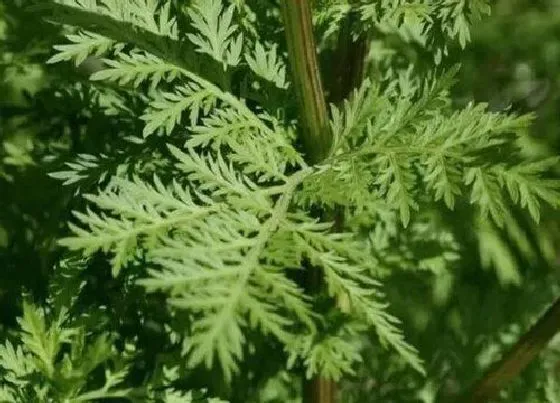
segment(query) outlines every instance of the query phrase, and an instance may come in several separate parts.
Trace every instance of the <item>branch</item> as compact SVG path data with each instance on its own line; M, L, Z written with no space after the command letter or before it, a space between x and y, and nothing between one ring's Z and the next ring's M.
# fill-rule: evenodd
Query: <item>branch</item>
M502 359L491 367L483 377L473 387L467 397L462 401L465 403L484 403L495 397L498 393L506 384L519 375L528 364L547 346L549 342L560 330L560 297L547 311L528 332L524 334L518 342L504 355Z

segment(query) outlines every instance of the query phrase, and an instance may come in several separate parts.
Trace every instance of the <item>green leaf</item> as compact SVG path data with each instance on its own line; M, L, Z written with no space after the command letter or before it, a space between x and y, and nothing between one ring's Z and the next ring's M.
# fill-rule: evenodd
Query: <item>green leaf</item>
M59 52L51 57L46 63L56 63L64 61L74 60L75 66L79 65L91 56L100 56L112 49L116 45L114 41L101 35L88 32L81 32L77 34L67 35L67 38L73 43L65 45L55 45L53 48Z
M235 36L237 32L237 25L232 22L235 6L231 4L225 11L221 0L197 0L192 7L190 7L188 13L196 32L195 34L187 34L187 36L192 43L196 45L199 52L208 54L216 60L224 64L224 69L226 65L236 66L240 61L243 43L242 33Z

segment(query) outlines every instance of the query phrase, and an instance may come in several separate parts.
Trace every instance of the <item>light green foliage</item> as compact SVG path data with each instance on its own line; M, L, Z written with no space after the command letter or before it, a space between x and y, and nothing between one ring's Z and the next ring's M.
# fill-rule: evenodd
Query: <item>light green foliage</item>
M165 2L161 8L159 0L135 0L123 2L116 0L56 0L55 3L65 5L112 18L117 21L128 23L155 34L169 37L177 40L178 34L175 18L171 14L171 2Z
M269 81L274 82L275 85L280 88L286 88L288 84L286 81L286 67L277 53L277 47L273 46L270 50L266 50L264 46L258 41L253 55L249 54L246 55L246 59L249 66L256 74Z
M482 15L491 13L489 2L485 0L465 1L445 0L437 1L429 0L413 3L395 0L382 1L380 6L373 4L365 4L360 6L360 10L363 20L374 22L382 32L396 32L407 41L415 41L425 46L435 33L438 23L441 24L441 32L452 39L457 39L463 48L470 39L470 23L479 20Z
M99 2L95 0L59 0L57 4L78 8L85 11L112 18L120 22L127 23L157 35L166 36L173 39L177 39L178 34L175 19L170 16L170 2L159 8L158 0L140 0L128 2L124 2L113 0L106 0ZM56 48L59 52L50 59L50 63L73 59L77 65L84 61L89 55L101 55L114 47L119 48L118 44L113 40L101 35L91 32L80 32L67 35L72 44L60 46Z
M88 56L98 56L103 54L113 47L114 42L106 37L92 33L80 33L76 34L71 34L66 37L72 42L72 44L56 46L57 54L48 60L48 63L56 63L62 61L74 60L76 65L81 64Z
M197 121L201 111L205 114L211 109L216 102L216 94L211 90L214 88L205 88L195 83L190 83L176 89L174 93L159 93L150 104L150 108L142 117L147 123L143 132L143 136L148 136L160 128L165 128L165 133L170 134L178 123L180 123L182 115L185 110L190 109L190 120L192 125Z
M140 85L149 81L154 95L145 116L144 137L162 129L168 136L178 135L178 126L187 132L184 148L169 145L175 179L167 183L158 175L150 181L136 176L130 180L115 177L99 194L85 195L92 207L84 213L75 212L79 225L71 224L74 236L61 240L62 245L89 255L99 250L110 252L114 276L131 263L142 258L149 270L140 282L149 292L165 291L170 309L191 311L195 322L183 349L191 365L219 363L228 379L239 366L249 327L271 335L306 362L309 376L320 370L324 375L339 377L360 357L341 336L333 335L317 344L313 341L317 331L309 298L299 286L282 273L288 268L300 266L304 257L323 272L330 296L348 299L353 317L362 319L376 330L381 342L391 346L416 369L424 371L416 350L404 341L397 319L386 312L378 281L372 276L382 263L359 247L361 241L351 234L330 235L330 223L317 222L304 209L310 204L344 205L350 222L378 200L397 213L406 228L416 211L431 200L453 208L459 198L467 198L500 226L509 208L508 195L538 219L541 200L556 205L560 199L556 182L540 179L552 162L524 162L514 154L485 158L492 149L515 147L515 135L526 129L529 118L488 112L482 103L453 111L447 92L452 83L453 71L440 78L417 79L405 74L388 77L386 83L365 82L341 108L332 107L332 127L335 139L330 155L316 167L307 166L290 143L288 127L262 111L250 109L241 98L180 65L145 52L134 51L106 61L108 68L94 74L93 79ZM244 41L234 21L235 8L215 1L195 2L187 11L194 33L186 35L199 52L206 53L225 67L239 65ZM428 18L436 9L445 22L452 4L408 6L388 1L378 6L360 5L361 16L382 25L404 18L404 30L417 36L429 32ZM255 52L246 54L247 65L258 74L284 88L283 68L278 64L275 47L267 58L265 48L257 42ZM151 5L131 1L127 13L108 3L103 12L146 29ZM460 9L450 34L466 41ZM159 90L163 78L173 90ZM168 4L159 12L169 21ZM362 218L360 226L375 225Z
M254 401L256 394L228 389L247 372L248 390L264 377L286 393L273 393L265 386L263 401L294 399L287 370L302 370L308 378L318 374L339 380L348 375L363 377L368 366L375 366L376 382L386 376L392 383L398 377L427 402L434 393L431 388L449 362L421 354L415 346L422 329L429 327L424 300L414 306L414 318L409 318L414 295L395 278L424 280L436 307L447 307L460 277L456 273L467 239L450 225L452 214L464 213L464 221L476 228L475 241L479 243L478 261L484 268L503 263L497 278L503 286L522 283L520 268L500 231L505 231L527 254L536 253L515 217L523 209L537 223L544 208L560 204L559 182L550 174L559 162L554 158L527 158L520 148L533 116L490 111L487 104L472 102L458 108L450 94L459 68L451 67L426 73L407 66L366 69L366 77L346 100L330 107L331 149L324 160L309 166L300 150L297 104L287 71L286 51L279 37L282 22L277 8L261 1L53 0L42 5L45 14L63 25L68 44L55 45L49 64L68 61L83 67L89 59L98 62L88 83L64 94L84 101L79 121L104 122L101 144L72 155L51 170L50 176L75 191L69 230L57 243L68 252L88 257L83 270L111 272L99 281L107 290L110 313L93 312L96 327L72 310L92 280L81 280L85 274L68 273L57 280L71 283L72 294L56 283L44 308L25 303L19 329L0 347L0 397L11 403L44 399L72 402L121 397L132 401L199 402L199 395L182 388L184 380L196 372L224 396L237 394L238 401ZM378 34L376 41L395 40L418 47L441 62L454 40L464 47L470 38L470 23L489 12L487 1L335 1L319 1L313 11L322 50L329 49L346 18L354 14L353 34ZM324 280L324 291L314 294L302 278L316 271ZM466 324L452 312L448 332L462 334ZM336 226L325 212L342 210L345 223ZM550 395L556 387L552 378L547 385ZM138 379L138 368L149 372ZM413 344L406 336L417 335Z
M241 358L244 339L242 328L247 325L259 328L265 333L270 333L289 347L298 323L312 325L311 315L303 291L286 279L281 283L275 272L287 266L296 267L304 255L327 272L332 296L348 294L357 312L377 329L382 341L394 345L414 367L422 368L414 349L406 344L396 326L396 319L384 312L384 304L377 301L376 282L361 274L360 264L366 264L367 256L359 259L350 252L355 250L348 237L331 239L325 235L330 225L321 225L314 229L309 218L297 210L292 211L294 194L299 185L314 171L304 165L299 172L289 175L284 171L295 163L303 164L281 129L269 125L270 118L258 115L247 108L244 102L192 73L185 71L185 76L194 83L177 89L175 94L165 93L150 105L158 111L143 117L150 121L143 134L148 135L158 126L165 126L168 135L180 121L183 109L191 110L190 123L198 121L200 108L207 115L218 100L235 111L234 122L224 121L225 116L218 108L214 116L222 126L234 124L252 129L255 135L237 139L232 136L203 140L209 147L215 140L226 141L232 148L228 156L218 150L206 155L190 147L186 153L172 146L172 154L178 159L177 168L185 174L195 193L176 183L170 191L156 178L153 187L136 180L132 182L112 182L102 194L87 197L94 205L112 214L76 213L84 227L72 226L77 237L61 240L63 245L91 253L98 250L111 251L114 274L139 254L139 245L145 245L150 260L162 269L150 271L151 276L141 282L151 290L164 289L171 295L171 305L203 314L189 342L191 364L220 362L227 376L237 367L236 361ZM274 179L281 182L256 185L248 174L261 180ZM328 245L335 245L340 252L331 256ZM200 107L197 99L217 100ZM189 142L197 142L197 135L203 134L195 129ZM274 285L279 290L271 295L267 290ZM211 13L220 8L214 9L198 10L202 13ZM242 175L234 169L234 163L240 167Z
M47 320L44 310L30 304L24 304L23 315L19 321L21 328L16 345L9 341L0 347L0 366L3 372L2 386L5 393L5 402L23 402L36 400L47 401L53 399L60 401L86 402L105 398L126 397L130 395L131 390L119 387L127 373L126 365L116 365L112 371L107 366L104 385L98 389L87 389L87 381L93 370L116 357L116 352L107 333L96 337L86 337L85 329L68 325L67 313L63 311L54 319ZM60 357L63 346L71 346L71 351Z
M384 35L396 35L404 41L439 49L436 55L439 59L442 52L447 53L447 43L438 39L442 35L452 40L457 40L463 49L470 40L470 25L480 20L482 16L490 14L490 2L486 0L470 0L466 1L446 0L423 0L411 2L400 0L383 0L375 2L364 0L355 1L351 0L324 0L325 6L317 9L319 10L315 17L318 24L325 27L325 38L337 31L345 15L354 12L358 14L361 21L363 29L373 27Z
M546 179L542 179L541 174L548 171L558 164L558 158L554 157L534 162L524 163L512 168L501 166L495 167L495 174L501 186L507 188L511 198L515 203L519 203L523 208L527 208L534 220L538 222L540 218L539 201L543 200L556 207L558 204L558 200L556 191L560 184L557 180Z
M449 77L440 79L438 85L425 85L414 91L414 83L405 81L382 92L367 82L354 95L354 99L346 104L343 111L333 109L333 130L337 135L329 170L324 170L324 180L319 176L320 185L310 184L319 187L331 187L330 197L341 194L336 203L344 203L343 198L360 208L371 201L370 194L359 193L353 198L353 191L364 192L348 179L361 181L360 171L374 172L367 185L377 187L376 196L384 198L388 205L398 207L404 226L410 221L411 211L418 209L417 183L424 183L427 191L435 201L443 200L449 208L453 208L457 197L470 193L470 202L479 206L483 216L490 215L499 226L507 213L507 194L516 203L529 210L538 222L540 202L545 202L557 206L559 181L540 178L556 162L552 159L522 164L513 154L505 155L503 163L495 155L493 163L480 162L489 151L498 147L508 147L512 141L508 135L512 133L522 134L530 120L525 116L520 117L487 112L485 104L471 105L460 111L445 110L449 102L444 95ZM319 196L316 202L326 201Z
M119 60L106 59L105 62L109 68L94 73L90 78L93 80L108 80L118 82L121 86L130 83L136 88L143 82L149 78L151 82L151 86L155 89L161 81L170 82L176 79L181 73L181 69L174 65L166 63L155 56L150 54L137 52L129 54L123 53L118 54Z
M92 252L99 249L114 252L113 267L116 272L133 256L140 238L145 243L149 259L162 269L150 271L151 276L140 282L150 290L167 289L170 305L204 314L190 340L191 363L205 362L210 365L215 354L227 373L236 367L235 359L240 358L244 338L241 325L245 324L244 316L248 315L249 325L273 335L289 347L294 336L288 330L299 322L313 330L312 318L305 297L297 286L280 274L281 268L297 266L302 255L307 255L313 263L325 269L333 295L349 295L359 314L370 321L378 330L380 337L400 350L414 365L419 366L414 350L404 343L394 323L395 319L383 312L383 305L377 302L376 283L360 273L358 253L345 238L326 236L329 225L315 224L303 215L288 212L294 190L310 172L305 169L271 188L260 189L245 176L237 174L219 153L216 158L197 155L192 148L187 154L173 147L172 152L178 160L178 167L199 190L194 194L176 184L169 190L156 178L153 187L140 182L115 182L101 195L88 197L95 205L114 214L117 218L99 215L91 211L86 215L79 213L78 217L89 231L74 226L77 237L60 241L67 246ZM366 265L367 256L363 256L361 265ZM337 253L329 252L333 246Z
M232 21L235 6L233 4L224 10L220 0L210 0L208 1L197 1L194 6L189 10L188 14L192 20L192 26L197 33L187 35L190 40L197 46L197 51L208 54L218 61L224 63L224 67L228 65L236 66L239 62L242 49L242 34L234 35L237 30L237 26Z
M116 344L116 335L107 330L96 333L90 323L97 321L97 326L101 325L103 317L101 311L93 311L81 316L71 315L68 311L74 308L84 284L79 282L77 274L88 262L69 259L61 262L49 288L51 295L45 308L25 301L22 316L18 320L19 328L10 339L6 340L0 347L0 402L21 403L32 401L75 402L92 402L107 399L124 399L131 402L157 402L166 403L204 401L210 403L226 403L216 399L200 399L204 395L175 390L170 384L179 377L178 367L163 367L161 376L152 378L144 385L134 388L125 386L126 379L130 376L133 360L138 351L131 340L121 349Z

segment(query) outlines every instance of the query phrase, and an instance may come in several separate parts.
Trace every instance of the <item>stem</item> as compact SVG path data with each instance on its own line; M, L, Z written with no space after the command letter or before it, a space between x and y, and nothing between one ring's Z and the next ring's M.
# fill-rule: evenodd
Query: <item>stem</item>
M313 164L320 161L327 156L331 145L332 137L329 126L329 121L326 102L321 81L319 67L317 59L315 40L313 34L311 7L310 2L306 0L281 0L290 64L292 72L292 79L298 100L300 113L300 121L303 129L302 139L308 161Z
M332 140L325 96L323 89L313 33L311 6L308 0L281 0L292 78L298 100L302 130L302 140L308 162L312 164L319 162L326 158L330 149ZM348 19L340 33L338 45L333 58L334 68L329 78L332 86L329 96L330 102L340 103L362 81L364 62L367 46L366 37L360 37L357 43L352 42L350 19ZM308 403L336 403L337 385L333 380L316 377L308 381L304 377L303 388L303 402ZM323 280L320 271L312 267L307 267L307 277L306 282L309 290L315 294L321 291ZM333 230L340 231L343 226L344 217L341 208L327 214L335 223ZM340 309L347 310L346 301L337 301Z
M281 0L292 78L299 104L302 141L308 162L312 164L319 162L326 157L331 146L332 136L329 126L327 107L322 85L317 57L315 40L313 34L311 6L307 0ZM336 385L334 381L318 377L308 380L303 376L303 402L308 403L334 403L336 399ZM312 267L307 267L307 284L312 293L320 292L322 281L319 271Z
M463 403L483 403L495 397L502 388L510 381L519 375L526 366L547 346L549 342L560 330L560 297L555 302L528 332L524 334L518 342L504 355L502 359L491 367L483 377L483 378L476 383L467 397Z

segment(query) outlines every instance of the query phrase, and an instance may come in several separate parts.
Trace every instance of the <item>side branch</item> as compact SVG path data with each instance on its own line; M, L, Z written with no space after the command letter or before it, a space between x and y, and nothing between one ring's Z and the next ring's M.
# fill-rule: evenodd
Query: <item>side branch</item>
M476 383L467 397L462 401L465 403L483 403L495 397L502 388L510 381L520 374L521 371L547 346L549 342L560 330L560 297L547 311L528 332L524 334L518 342L506 353L502 359L491 367L483 378Z
M311 163L319 162L327 156L333 138L330 132L328 115L326 102L321 80L316 51L316 46L313 31L311 9L311 3L307 0L281 0L286 37L293 82L298 99L300 111L301 123L303 127L303 142L307 159Z

